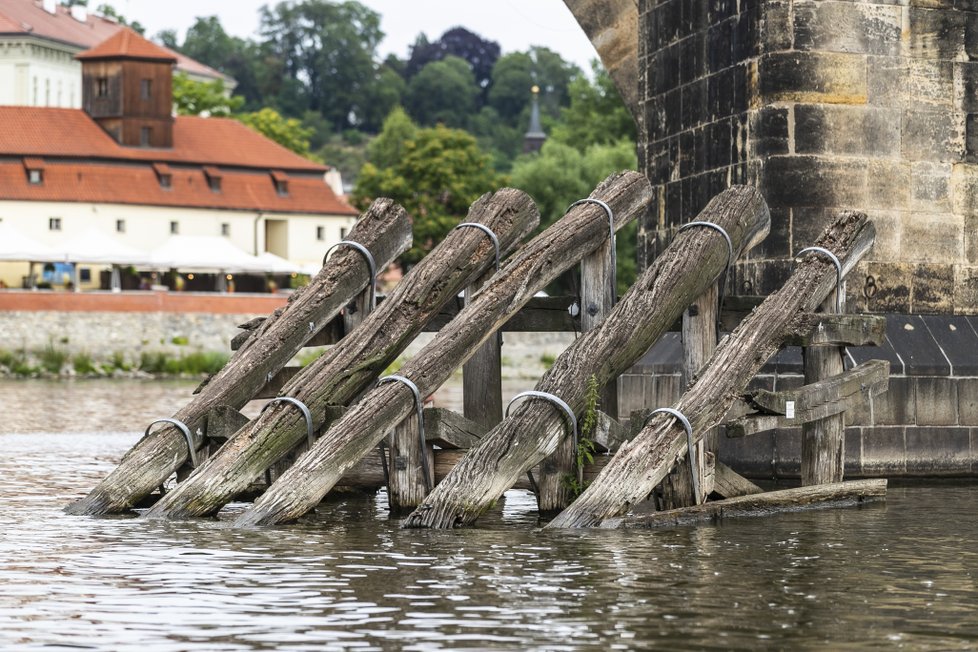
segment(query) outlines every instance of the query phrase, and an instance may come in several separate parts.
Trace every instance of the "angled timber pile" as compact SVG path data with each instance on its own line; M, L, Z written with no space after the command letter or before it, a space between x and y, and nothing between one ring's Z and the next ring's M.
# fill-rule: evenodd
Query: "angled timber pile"
M222 405L240 410L326 323L331 322L345 305L368 286L371 280L368 268L361 254L351 248L343 248L330 258L309 285L293 294L284 310L277 311L260 326L219 372L200 388L192 401L172 416L190 428L196 448L203 446L207 414ZM167 424L142 439L125 455L117 468L83 499L72 504L65 510L72 514L100 514L122 512L132 507L156 488L185 463L189 456L188 444L182 433L174 426ZM380 199L372 204L353 227L347 239L367 247L381 270L410 247L412 241L410 220L403 208L389 199Z
M637 360L673 324L687 306L708 287L727 265L728 251L725 239L715 230L700 229L680 233L666 251L656 259L599 327L581 336L558 359L537 385L535 390L557 395L576 413L583 411L588 382L593 375L600 386L617 377ZM567 433L566 417L552 404L535 398L519 405L509 417L490 432L404 522L406 528L449 528L472 523L527 471L555 450ZM770 219L766 203L754 188L738 185L716 196L700 215L700 219L718 224L730 235L736 256L767 236Z
M316 429L324 424L327 406L348 404L373 382L397 357L429 321L469 283L495 264L495 249L487 234L475 228L455 229L399 283L395 289L360 325L283 387L280 394L300 399L309 409ZM306 426L303 415L293 406L281 404L267 410L258 418L240 430L217 452L150 510L146 516L173 518L213 514L247 487L250 482L306 439ZM529 196L519 190L503 189L485 195L471 205L468 221L482 224L497 234L502 254L510 252L539 223L539 213Z
M609 238L609 217L599 205L585 204L573 208L557 222L520 250L473 298L437 336L400 370L399 374L413 381L423 397L435 390L538 291ZM406 386L389 382L371 390L322 436L312 449L305 454L235 522L240 525L267 525L294 520L314 508L343 475L372 449L394 425L400 422L414 410L413 394ZM643 175L631 172L612 175L598 186L590 196L609 204L614 216L613 229L618 230L645 208L651 195L651 188Z
M792 336L811 331L811 316L806 314L816 309L836 286L836 267L823 256L804 259L783 287L770 296L719 345L706 367L675 407L691 421L695 442L708 429L720 423L734 401L765 362ZM672 415L659 414L651 418L635 439L624 445L581 496L549 524L547 528L595 527L625 514L631 506L643 501L685 453L687 446L686 433ZM876 231L863 213L845 212L820 237L817 244L831 251L841 262L843 277L871 247Z

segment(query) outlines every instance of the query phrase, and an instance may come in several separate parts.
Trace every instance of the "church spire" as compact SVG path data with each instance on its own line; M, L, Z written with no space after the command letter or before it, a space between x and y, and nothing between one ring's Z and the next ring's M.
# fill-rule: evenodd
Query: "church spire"
M523 149L524 153L535 152L540 150L547 137L541 125L539 103L539 87L535 85L531 88L532 96L531 117L528 131L524 135L524 140Z

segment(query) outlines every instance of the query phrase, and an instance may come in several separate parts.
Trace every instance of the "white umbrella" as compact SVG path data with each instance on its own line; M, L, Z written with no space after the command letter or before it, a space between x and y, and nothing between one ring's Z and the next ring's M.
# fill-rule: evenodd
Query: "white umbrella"
M300 273L301 267L271 252L264 252L256 257L265 267L265 272L284 274Z
M145 265L151 263L151 257L149 253L124 244L115 238L96 229L90 229L80 236L74 238L58 247L59 252L63 253L63 261L68 262L113 265Z
M153 267L165 269L169 268L188 270L217 270L223 272L265 272L265 265L255 257L238 248L225 238L218 236L189 236L177 235L171 237L151 254L151 263Z
M61 262L64 256L57 251L29 237L7 224L0 222L0 261L47 262Z

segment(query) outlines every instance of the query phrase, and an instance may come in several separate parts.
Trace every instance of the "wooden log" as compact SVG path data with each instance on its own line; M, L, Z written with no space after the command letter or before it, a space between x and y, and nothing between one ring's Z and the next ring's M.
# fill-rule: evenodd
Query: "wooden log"
M488 430L502 419L503 409L502 401L501 334L498 332L481 346L463 366L463 413L465 418L482 426ZM465 302L468 303L477 292L495 272L495 267L465 291Z
M634 284L599 328L582 335L557 360L535 388L558 396L578 414L584 407L586 390L591 375L603 384L623 372L642 356L689 304L723 271L728 256L726 242L719 233L704 228L682 232ZM551 453L567 432L564 415L551 404L540 400L526 400L514 409L511 417L492 430L452 473L404 523L405 527L448 528L472 523L524 472ZM730 235L736 252L748 249L768 233L769 210L758 192L751 187L735 186L714 198L700 216L721 225Z
M235 433L238 429L248 422L248 418L235 409L225 405L219 405L209 411L206 418L205 435L211 443L222 443Z
M421 502L430 489L427 484L429 478L433 482L434 474L432 449L426 442L421 442L419 424L413 413L396 425L390 439L389 462L388 503L390 511L396 514L413 508Z
M802 424L801 478L802 485L838 483L843 480L844 464L845 413L839 412L829 416ZM805 383L810 384L841 374L844 370L843 349L836 347L806 347L802 349ZM830 293L821 307L824 313L839 313L837 306L845 304L845 282L837 290Z
M494 262L494 246L476 228L452 231L428 256L411 270L383 303L367 317L358 329L305 368L282 391L308 405L317 428L323 423L325 406L349 403L368 387L416 336L426 322L446 303L453 300L460 290ZM292 406L281 404L268 410L249 426L236 434L218 453L146 514L150 517L176 517L199 516L215 513L249 482L307 437L303 416ZM539 219L538 211L529 196L515 189L503 189L495 193L487 193L471 206L468 220L483 223L497 232L503 252L511 251L523 237L534 229Z
M782 288L768 297L738 328L721 342L705 369L674 407L690 419L695 441L708 429L718 424L733 402L763 365L780 347L787 337L800 331L799 322L806 312L811 312L835 286L836 270L832 263L820 257L811 256L802 261ZM674 417L660 413L650 419L636 438L621 448L601 474L576 501L549 524L548 528L593 527L627 512L629 506L641 502L666 475L686 449L686 433ZM833 252L843 263L843 274L847 273L871 247L876 231L863 213L845 212L822 234L817 243Z
M763 493L763 491L759 486L735 472L732 468L716 460L714 474L714 491L724 498L734 498L740 496L750 495Z
M589 332L599 327L613 309L617 295L615 286L616 280L614 238L608 237L600 247L581 261L581 332ZM540 464L540 473L536 476L538 509L542 515L553 514L566 507L574 499L573 486L583 482L581 471L577 466L578 451L576 437L565 437L550 456ZM605 413L616 417L618 412L617 375L601 387L597 408ZM574 478L575 484L568 482L568 478ZM590 437L593 433L580 433Z
M254 396L262 386L298 352L318 329L333 320L342 308L369 283L369 272L361 254L351 248L344 248L335 254L307 286L291 295L287 306L264 321L221 370L198 388L195 397L172 417L183 422L198 438L194 444L199 447L203 442L203 428L207 413L219 404L238 409ZM67 507L66 512L73 514L102 514L126 511L166 479L190 457L186 441L178 428L166 425L140 440L123 458L118 467L84 498ZM411 227L407 212L390 199L376 200L352 228L348 237L369 249L381 269L411 246Z
M820 313L815 313L817 320L812 330L785 342L786 346L820 347L825 346L833 347L846 346L883 346L886 334L886 317L882 315L866 315L844 314L836 315Z
M273 398L279 395L284 387L296 377L301 371L303 367L295 366L285 366L277 373L255 394L254 399L268 399Z
M694 525L705 523L716 523L728 518L769 516L776 514L815 509L822 509L858 506L885 500L887 481L883 479L873 479L802 487L743 496L708 503L698 506L631 516L607 521L603 527L616 527L625 529L671 527Z
M400 374L412 380L423 395L430 394L532 296L602 242L608 232L608 217L599 206L582 205L576 207L514 255L460 313L426 346L400 369ZM410 390L398 383L387 383L372 390L352 407L343 419L322 436L315 448L297 462L288 473L235 522L241 525L265 525L294 520L314 507L349 467L356 463L392 426L408 415L413 408L413 397ZM651 188L645 177L633 171L612 175L598 186L592 196L607 202L615 213L615 229L619 229L643 210L651 195Z
M475 446L488 429L480 424L471 421L451 410L444 408L425 408L424 415L427 441L444 449L467 449Z

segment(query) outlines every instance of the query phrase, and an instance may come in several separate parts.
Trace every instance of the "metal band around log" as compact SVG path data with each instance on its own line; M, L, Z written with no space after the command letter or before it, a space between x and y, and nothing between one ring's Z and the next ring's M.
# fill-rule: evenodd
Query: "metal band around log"
M568 207L567 211L576 206L589 203L598 205L605 210L609 219L609 237L611 244L611 265L610 275L612 303L616 303L617 299L617 287L616 274L617 270L616 255L616 235L614 225L614 213L610 206L605 202L601 200L592 198L585 198L574 202Z
M378 385L388 382L398 382L408 387L413 392L419 431L419 441L423 475L426 485L426 490L430 493L433 489L433 481L429 471L423 412L423 401L419 390L416 384L406 377L399 375L388 375L378 379Z
M578 425L576 417L573 411L568 404L554 394L535 390L529 390L517 394L508 402L505 412L505 418L509 418L509 412L512 404L521 398L527 397L543 399L550 402L560 408L568 419L571 426L575 449L578 444ZM539 489L532 472L528 470L526 474L532 490L534 493L539 495Z
M377 282L377 272L375 259L369 250L363 245L354 241L344 240L329 247L323 257L323 266L325 264L330 252L334 249L341 246L348 246L357 250L363 257L368 265L370 280L369 310L373 310L376 306Z
M843 272L841 263L837 256L827 249L823 247L815 246L811 246L803 249L796 254L796 258L800 258L803 254L811 252L821 254L829 258L835 266L837 274L836 293L836 313L842 314L841 293L841 287Z
M678 229L677 234L685 230L696 227L703 227L712 229L718 231L724 238L726 242L728 251L728 256L725 268L720 279L717 284L717 336L718 342L721 335L721 312L723 307L724 291L726 283L726 279L734 259L734 250L731 238L725 229L714 223L706 221L693 221L683 225Z
M692 487L694 494L694 504L700 504L700 485L696 469L696 465L693 459L694 447L692 426L688 419L678 410L671 408L658 408L651 412L645 423L647 423L655 414L660 413L668 414L676 418L682 425L686 433L687 439L687 457L691 478Z
M494 247L495 255L495 270L498 271L500 267L500 244L497 235L488 227L482 224L471 222L465 222L457 225L453 230L455 230L466 227L479 229L487 234L491 240Z
M307 431L307 439L309 447L312 448L314 441L314 429L312 417L309 408L302 402L295 398L287 396L280 396L272 399L262 407L260 414L276 403L282 402L292 404L299 408L302 413L306 423Z
M168 423L177 427L182 433L186 440L189 452L189 456L192 468L197 468L197 461L193 437L189 428L186 424L176 419L170 418L160 418L150 423L147 427L144 433L144 437L149 435L151 427L158 423Z

